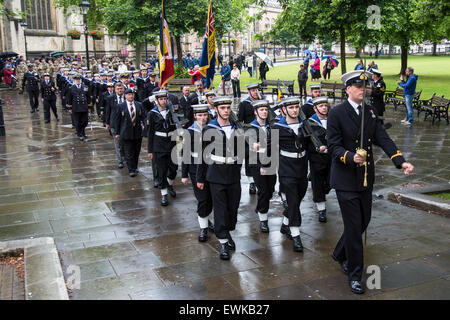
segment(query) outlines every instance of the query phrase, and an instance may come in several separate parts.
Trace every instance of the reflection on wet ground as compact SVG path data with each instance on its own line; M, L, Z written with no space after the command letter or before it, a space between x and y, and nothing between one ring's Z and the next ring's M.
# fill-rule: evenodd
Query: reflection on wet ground
M292 251L292 244L279 233L282 219L280 197L274 196L269 213L270 234L261 234L255 212L256 198L248 194L248 180L242 177L242 196L237 229L232 233L238 249L229 262L218 259L218 244L214 236L206 243L199 243L196 204L191 186L183 186L178 177L176 182L177 198L167 207L159 207L159 192L153 188L151 168L144 149L140 161L141 174L134 178L129 177L126 169L117 170L113 143L107 131L96 123L87 129L88 142L78 142L70 126L70 118L65 113L60 123L44 124L42 106L39 114L30 114L26 97L2 91L7 137L0 137L0 240L47 236L54 237L65 269L70 265L80 265L82 282L80 290L73 290L71 297L75 299L383 299L450 299L450 224L448 219L388 202L374 196L372 221L369 227L365 258L366 265L380 265L382 290L368 290L364 296L354 296L348 289L345 277L330 256L343 227L335 194L328 196L328 223L320 224L312 207L312 195L310 190L301 205L303 220L301 230L305 251L300 254ZM405 155L416 167L416 174L410 177L403 176L380 149L376 150L377 174L374 192L383 194L386 188L409 182L446 183L450 180L450 129L444 122L435 126L421 120L409 129L399 124L404 112L388 109L387 118L394 126L388 131Z

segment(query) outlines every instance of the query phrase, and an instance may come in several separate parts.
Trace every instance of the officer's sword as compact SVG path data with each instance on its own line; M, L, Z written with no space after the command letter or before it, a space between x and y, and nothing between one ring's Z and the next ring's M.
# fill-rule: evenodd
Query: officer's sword
M366 68L366 57L364 57L364 66L362 80L363 78L363 99L361 105L361 128L360 143L360 147L361 148L357 149L357 154L361 156L364 160L364 162L359 166L365 166L364 181L364 187L367 187L368 183L367 182L367 174L368 176L367 167L367 152L364 148L363 150L364 144L363 136L364 134L364 130L365 112L365 108L366 86L366 74L365 76ZM365 241L364 246L368 245L367 244L367 228L366 226L365 235Z

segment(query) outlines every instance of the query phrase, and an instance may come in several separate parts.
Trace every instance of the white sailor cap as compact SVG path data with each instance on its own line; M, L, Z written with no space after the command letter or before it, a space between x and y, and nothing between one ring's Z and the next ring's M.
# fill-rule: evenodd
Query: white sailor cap
M257 100L253 102L252 101L252 105L254 109L257 109L261 107L269 107L270 105L269 101L265 100Z
M248 90L252 90L251 89L259 88L259 84L257 83L251 83L247 85L246 86Z
M161 98L166 97L167 99L168 95L168 92L165 90L160 90L154 93L155 98Z
M321 90L321 84L310 84L310 90Z
M299 97L288 97L286 98L281 100L279 104L280 104L281 107L284 107L292 105L300 105L301 102Z
M312 100L313 105L316 106L316 105L325 103L328 104L328 97L326 96L322 96L318 97Z
M380 70L373 68L371 69L371 73L379 75L383 74L382 73Z
M195 105L192 105L193 111L195 113L204 113L208 112L209 105L207 104L199 104Z
M214 106L225 105L231 105L233 101L234 100L230 97L226 96L220 96L213 99Z
M355 84L362 84L370 78L371 78L372 74L372 73L369 72L364 70L355 70L348 72L341 76L341 81L343 82L346 87Z
M217 94L215 90L210 90L206 92L205 91L205 95L206 97L213 96L217 96Z

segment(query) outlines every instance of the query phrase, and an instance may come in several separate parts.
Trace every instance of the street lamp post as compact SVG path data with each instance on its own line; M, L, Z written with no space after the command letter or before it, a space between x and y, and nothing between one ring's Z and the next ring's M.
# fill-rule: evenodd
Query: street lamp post
M24 37L25 53L25 62L27 59L27 43L26 34L25 29L26 31L27 24L23 19L20 24L22 27L24 31Z
M90 68L89 56L88 39L89 41L88 34L87 15L91 5L88 0L82 0L82 1L79 5L81 8L83 16L84 29L85 37L86 56L86 60L88 71Z

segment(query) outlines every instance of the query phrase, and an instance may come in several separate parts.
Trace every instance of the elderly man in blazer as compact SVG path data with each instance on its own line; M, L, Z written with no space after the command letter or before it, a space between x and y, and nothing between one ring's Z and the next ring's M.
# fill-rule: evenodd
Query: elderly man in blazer
M145 119L146 115L141 103L134 100L135 94L132 89L128 89L124 92L126 101L118 105L118 108L114 118L114 128L116 132L116 139L120 139L124 151L126 163L131 177L135 177L138 171L138 161L141 149L142 139L145 132L143 128L145 124Z

